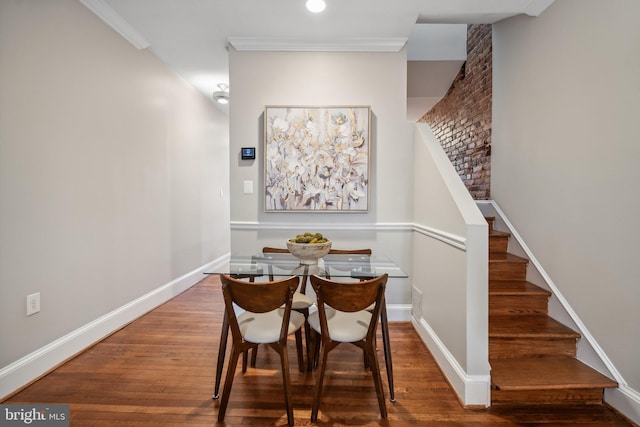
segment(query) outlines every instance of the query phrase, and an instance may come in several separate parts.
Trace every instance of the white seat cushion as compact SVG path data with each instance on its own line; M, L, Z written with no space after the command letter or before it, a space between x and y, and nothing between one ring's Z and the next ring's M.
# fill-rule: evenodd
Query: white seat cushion
M270 343L277 342L279 338L282 323L283 309L279 309L265 313L260 313L244 312L238 316L238 322L241 333L246 341L254 343ZM291 311L288 334L291 334L298 330L304 323L304 316L300 313Z
M308 308L313 305L313 301L311 298L304 294L299 292L295 292L293 296L292 305L293 310L298 310Z
M343 342L353 342L358 341L366 337L370 322L372 317L371 313L365 310L350 313L336 310L330 307L325 307L330 338L334 341ZM321 333L319 312L317 311L309 315L308 321L310 325L316 332Z

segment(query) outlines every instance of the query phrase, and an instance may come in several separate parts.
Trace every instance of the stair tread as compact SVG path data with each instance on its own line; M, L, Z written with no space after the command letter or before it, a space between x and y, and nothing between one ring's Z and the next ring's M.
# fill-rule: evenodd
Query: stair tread
M493 280L489 282L489 295L495 295L493 296L502 295L540 295L549 296L553 293L527 281L511 280Z
M511 235L511 233L494 230L493 230L489 232L489 236L504 237L510 237Z
M510 253L504 252L489 252L489 262L517 262L528 263L529 259L524 258Z
M525 390L599 388L617 387L617 383L576 359L572 358L561 358L543 357L541 358L499 359L491 359L491 375L493 386L500 390Z
M539 314L513 315L489 315L489 338L557 338L561 339L572 338L579 338L580 334L548 316Z

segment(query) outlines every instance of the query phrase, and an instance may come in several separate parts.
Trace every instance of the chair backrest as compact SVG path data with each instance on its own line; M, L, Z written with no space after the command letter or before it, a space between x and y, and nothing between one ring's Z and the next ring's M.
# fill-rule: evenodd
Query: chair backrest
M372 250L368 248L364 249L330 249L329 254L353 254L370 255L372 254ZM289 253L289 250L286 248L263 247L262 253Z
M296 289L299 281L298 277L294 276L281 280L265 282L247 282L224 274L220 276L221 278L223 295L233 303L245 310L256 313L262 313L274 310L286 304L289 298L290 288Z
M348 250L342 249L331 249L328 254L350 254L371 255L373 251L369 248L365 248L367 249L351 249L353 250L346 249Z
M326 275L329 279L331 277L329 269L334 268L338 270L342 270L340 265L332 262L330 255L359 255L368 256L372 255L372 250L369 248L365 248L361 249L330 249L328 256L325 257ZM278 248L265 246L262 250L263 253L277 253L275 254L289 253L288 248ZM307 278L309 274L309 266L305 264L304 271L302 274L303 278L301 285L300 292L306 294L306 290ZM270 264L269 269L269 280L275 280L272 271ZM357 279L363 280L364 279L356 275L352 276ZM347 269L351 270L352 266ZM366 265L362 266L366 268ZM369 263L362 263L367 264Z
M386 285L388 278L388 273L375 278L358 282L339 282L313 275L309 278L316 293L320 324L323 341L330 340L327 315L325 305L344 312L353 312L365 310L375 303L365 339L369 342L375 340L377 325L384 299Z
M224 274L220 276L227 315L234 340L242 339L233 304L247 311L255 313L263 313L272 311L284 306L283 319L281 334L281 339L286 339L291 310L293 295L299 283L299 277L293 276L282 280L263 282L246 282Z
M331 249L328 255L324 257L325 265L325 274L327 278L331 278L331 270L348 271L352 273L351 277L355 279L363 280L371 278L371 274L360 276L358 275L357 271L352 271L354 266L350 263L346 263L341 259L332 258L331 255L359 255L362 257L359 261L361 268L367 271L367 272L371 270L370 265L370 256L372 255L372 251L369 247L364 249Z
M286 248L267 247L263 247L262 252L265 254L287 254L291 252ZM301 283L300 290L301 293L306 294L306 289L307 279L309 272L309 266L305 264L302 275L303 279ZM273 268L272 264L269 264L269 280L274 281Z
M358 282L352 282L336 281L320 277L316 275L311 276L311 283L318 297L318 305L325 304L337 310L345 312L352 312L364 310L376 302L375 310L379 311L388 278L388 273L375 278Z
M262 252L265 253L289 253L289 250L286 248L265 247L264 247L263 248Z

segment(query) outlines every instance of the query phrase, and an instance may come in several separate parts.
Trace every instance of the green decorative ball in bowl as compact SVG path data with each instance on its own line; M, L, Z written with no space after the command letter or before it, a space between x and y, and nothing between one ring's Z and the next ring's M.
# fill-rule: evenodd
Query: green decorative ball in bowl
M319 233L314 234L307 232L307 233L299 235L296 238L287 240L287 247L290 253L299 259L301 264L306 265L312 265L317 264L318 260L330 252L332 242L324 237Z

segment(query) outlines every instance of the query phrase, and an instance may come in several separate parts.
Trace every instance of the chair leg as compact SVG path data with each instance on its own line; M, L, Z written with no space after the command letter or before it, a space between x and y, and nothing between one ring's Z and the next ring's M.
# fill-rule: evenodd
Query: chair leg
M251 354L251 367L254 368L255 368L256 364L258 348L258 346L257 346L253 348Z
M308 333L309 337L309 346L307 349L307 366L308 371L314 370L316 361L315 354L315 350L317 343L317 333L309 327Z
M219 349L217 361L215 384L214 390L213 399L219 399L219 391L226 352L227 340L228 340L229 324L227 316L226 309L223 315L223 320L221 332L221 336L219 345Z
M386 302L384 301L380 311L383 346L388 382L389 386L390 400L392 402L396 402L394 388L393 371L391 349L389 334L388 324L388 320L386 308Z
M314 337L315 342L313 358L313 365L314 369L318 367L319 360L320 356L320 351L323 344L321 338L321 334L314 331Z
M299 328L295 333L296 348L298 368L300 372L305 372L304 358L303 355L302 332Z
M287 414L288 423L289 427L294 425L294 418L292 400L292 396L290 384L289 365L287 349L286 345L279 346L279 350L281 361L281 367L283 379L283 384L286 410ZM300 345L301 343L301 337L300 335ZM303 366L301 363L300 365L302 368ZM302 355L301 351L299 354Z
M248 349L245 349L243 352L242 368L242 372L243 374L246 373L247 368L248 364L248 360L249 356Z
M381 415L383 419L387 419L387 412L380 370L378 363L375 349L372 343L367 342L366 345L367 346L366 350L372 371L372 375L375 387Z
M305 321L304 327L305 341L305 346L306 352L307 362L306 371L313 371L313 364L314 352L313 354L314 342L313 332L309 324Z
M310 355L309 358L308 363L311 367L311 370L316 369L318 365L319 355L321 344L321 335L314 330L310 328L310 347L309 351Z
M367 356L367 352L363 349L363 359L364 367L365 371L369 370L369 361Z
M230 359L225 380L223 392L221 401L218 413L218 421L222 422L224 419L228 403L233 381L235 375L235 371L240 352L235 346L232 346L231 358Z
M304 327L305 345L307 361L307 371L312 371L312 363L311 354L310 350L312 345L311 342L311 338L310 334L311 328L308 322L309 308L301 310L301 311L305 317Z
M326 368L328 352L329 350L327 346L323 347L322 361L320 367L320 371L317 378L314 393L312 405L311 420L313 422L317 422L318 416L319 406L323 384L324 377ZM318 335L316 340L320 342L320 338ZM319 342L317 346L319 347Z

